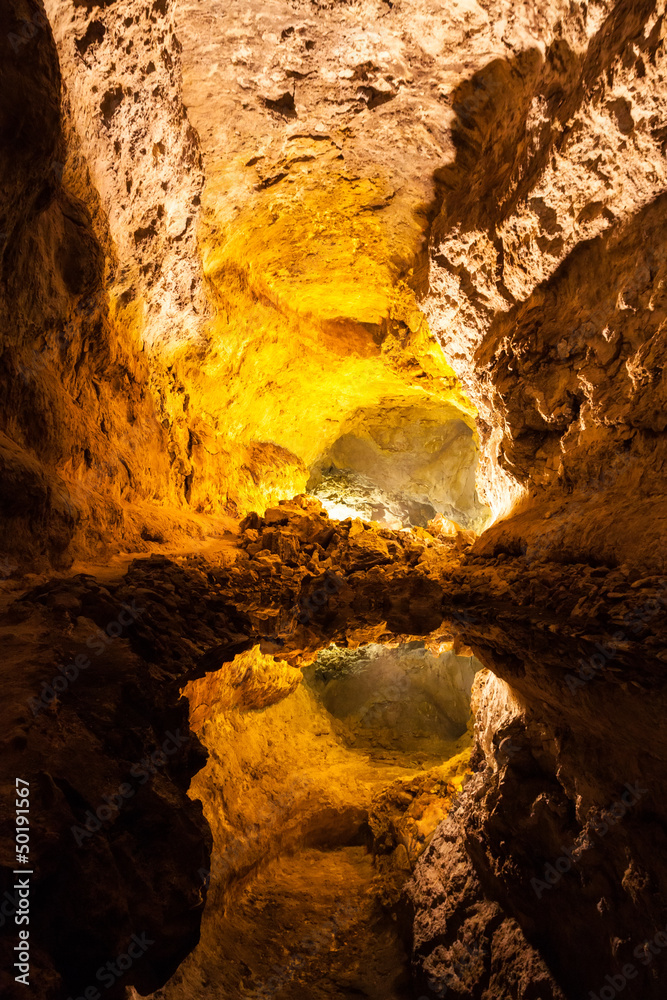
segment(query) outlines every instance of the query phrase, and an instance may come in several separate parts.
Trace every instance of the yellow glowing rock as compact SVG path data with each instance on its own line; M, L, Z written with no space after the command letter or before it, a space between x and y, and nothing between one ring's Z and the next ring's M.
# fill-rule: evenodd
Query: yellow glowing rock
M435 534L441 537L456 538L461 528L456 522L439 514L429 524L429 529Z
M202 509L215 502L216 487L232 510L259 509L305 490L309 467L345 431L352 431L366 408L390 405L397 420L408 404L438 411L451 404L452 412L474 427L474 411L428 329L411 283L423 254L427 222L424 207L379 176L360 177L347 172L335 143L293 139L287 153L261 168L247 166L247 159L209 167L200 240L202 260L215 308L206 344L176 347L166 360L186 389L168 402L174 420L183 420L178 410L187 395L188 411L198 415L197 427L188 424L186 445L197 471L188 484L191 503ZM237 209L230 191L239 193Z
M243 710L264 708L280 701L293 692L302 680L301 670L261 652L259 645L237 656L231 663L224 664L220 670L213 672L198 680L187 684L182 692L190 699L190 723L196 730L211 714L212 706L218 711L235 707Z

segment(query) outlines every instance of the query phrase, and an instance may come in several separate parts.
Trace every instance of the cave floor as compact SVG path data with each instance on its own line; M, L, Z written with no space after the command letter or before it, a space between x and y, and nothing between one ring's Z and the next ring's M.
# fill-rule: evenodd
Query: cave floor
M238 996L248 1000L272 997L276 1000L300 1000L365 997L371 1000L400 1000L408 996L407 958L394 921L378 907L374 882L377 877L370 852L363 846L346 846L329 849L307 849L276 859L242 888L225 913L225 950L231 966L236 966ZM230 996L212 991L212 996Z

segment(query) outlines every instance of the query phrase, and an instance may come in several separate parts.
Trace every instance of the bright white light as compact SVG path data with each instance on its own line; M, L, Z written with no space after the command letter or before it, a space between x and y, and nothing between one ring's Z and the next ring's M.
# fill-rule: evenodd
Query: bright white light
M324 498L320 495L316 495L316 499L322 504L331 519L338 520L354 519L358 518L365 521L369 521L368 508L360 508ZM398 530L405 528L402 522L394 518L385 517L376 521L376 523Z
M348 518L355 518L360 516L359 510L334 501L327 500L319 495L317 498L322 505L326 510L330 518L337 520L344 520Z

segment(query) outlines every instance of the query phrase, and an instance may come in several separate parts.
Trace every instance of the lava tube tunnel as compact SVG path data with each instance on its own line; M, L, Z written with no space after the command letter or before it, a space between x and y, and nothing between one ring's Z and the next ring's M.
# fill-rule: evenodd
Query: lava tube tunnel
M0 994L14 1000L664 1000L667 989L667 687L667 498L667 72L665 0L452 0L3 0L0 24Z

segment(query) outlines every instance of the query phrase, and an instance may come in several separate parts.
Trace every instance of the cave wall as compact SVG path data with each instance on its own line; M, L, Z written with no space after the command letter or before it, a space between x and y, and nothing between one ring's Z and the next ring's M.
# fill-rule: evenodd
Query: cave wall
M370 810L372 785L362 758L353 772L325 714L301 683L299 665L329 642L317 621L298 623L310 594L322 588L326 570L306 547L318 532L324 545L362 585L367 613L350 623L350 605L359 603L349 585L339 613L338 635L356 627L360 641L370 641L387 630L372 563L389 560L388 541L393 539L397 565L395 596L400 601L408 589L398 580L417 551L401 533L386 532L375 553L346 526L337 530L314 501L280 509L264 530L267 540L293 536L288 562L240 546L209 560L203 557L137 559L123 576L111 573L104 582L86 574L55 578L20 595L4 596L0 612L3 664L2 788L7 802L18 774L31 782L31 873L31 984L44 1000L64 1000L100 983L97 971L124 953L134 933L152 941L144 956L103 995L116 999L131 985L144 995L163 987L199 940L201 918L213 863L219 876L202 947L216 969L215 936L228 882L290 844L351 836ZM12 971L15 937L14 815L6 808L0 823L0 947L3 992L18 997ZM246 525L244 544L251 547L260 532ZM263 726L250 713L269 709ZM405 629L411 619L407 609L397 618ZM320 773L328 766L333 780L329 788ZM211 859L212 833L218 850Z
M5 163L8 222L3 222L8 406L5 423L9 493L22 496L20 513L8 504L6 546L10 566L43 565L120 547L141 551L161 542L216 532L211 517L258 508L305 488L310 466L347 427L363 424L363 406L414 404L437 412L447 403L473 428L473 411L428 329L415 296L425 285L427 231L434 203L434 184L424 167L426 152L411 170L383 161L384 132L377 137L376 162L365 162L358 135L344 142L336 102L328 126L313 124L329 99L319 90L307 121L282 112L258 84L242 130L234 106L244 83L206 79L205 66L238 65L235 40L225 24L226 14L166 3L86 5L67 1L6 9L7 92L30 95L27 132L34 132L27 171L10 155ZM294 60L299 46L327 61L320 42L303 38L305 28L287 10L276 13L275 30L285 30L284 59ZM372 87L353 85L362 119L373 122ZM28 52L44 54L49 79L33 81ZM16 142L19 111L7 105L7 139ZM249 32L261 43L254 12ZM204 37L214 41L204 59L201 48ZM45 100L37 112L37 86Z
M472 759L473 776L422 856L404 901L413 927L413 959L417 985L430 1000L446 995L469 1000L499 996L583 1000L613 982L626 981L628 997L661 997L665 971L658 958L664 925L664 759L661 719L664 713L665 576L647 575L640 565L594 566L587 562L534 560L521 553L482 554L470 539L414 533L413 537L346 521L321 534L314 521L328 524L313 504L287 504L245 524L244 552L232 573L237 594L246 579L253 595L260 580L260 599L248 612L256 627L270 632L267 648L298 664L324 635L338 643L383 642L418 631L437 647L447 640L465 641L492 671L476 690L476 746ZM327 570L341 573L341 585L326 589ZM327 597L311 602L306 595L319 593Z
M660 720L665 706L660 663L645 646L640 670L608 658L603 671L591 655L579 659L588 679L579 676L576 650L571 643L540 637L508 626L497 639L472 640L477 653L493 670L477 707L474 775L419 862L407 894L414 917L414 964L426 997L452 996L464 1000L498 995L583 1000L612 989L634 998L658 998L664 994L665 971L659 943L663 940L666 888L662 862L664 854L664 750ZM644 734L655 725L657 736L649 745Z
M115 138L107 133L108 104L103 93L84 117L74 88L63 85L63 54L57 49L58 12L33 3L4 5L2 16L3 141L2 150L3 470L3 543L8 570L71 563L72 556L123 546L146 549L145 538L158 537L170 522L169 514L156 512L156 503L178 505L183 489L184 473L179 480L151 370L144 348L146 290L139 279L155 268L141 252L137 221L133 238L116 189L109 190L108 177L120 183ZM85 67L84 54L102 29L95 20L90 35L80 39L69 24L67 37L77 55L77 73ZM173 92L164 96L183 133L182 115L173 107ZM170 282L178 267L166 253ZM161 287L154 292L164 304L167 292ZM137 145L137 123L127 142ZM151 178L151 195L163 184ZM143 246L149 256L156 248Z
M0 826L0 957L0 987L5 997L20 997L28 990L41 1000L67 1000L95 987L111 1000L125 997L128 984L146 995L168 979L197 942L205 893L182 859L189 858L195 870L209 864L211 837L200 803L187 798L191 779L207 759L205 750L189 726L188 703L179 696L180 674L162 659L144 629L142 643L136 633L147 609L136 585L131 594L82 575L49 582L10 603L3 599L0 622L3 655L2 770L3 811ZM29 987L15 981L17 930L14 920L22 905L17 892L14 801L16 777L29 782L29 920L30 962ZM136 959L123 974L110 974L107 964L127 960L128 946Z
M19 152L5 158L3 233L6 515L9 568L122 547L139 550L220 531L216 517L258 509L304 489L311 469L343 434L367 434L367 415L380 407L400 426L412 407L434 418L447 405L469 425L482 448L477 491L499 517L514 503L511 523L501 521L482 543L550 553L559 548L609 560L614 523L625 521L623 558L657 559L641 527L648 516L661 534L665 518L656 492L663 467L662 297L663 252L662 15L655 2L535 9L504 4L419 10L366 2L359 11L251 6L234 27L235 8L208 11L183 3L81 5L66 1L5 9L6 136Z
M542 43L486 64L452 93L454 160L438 172L445 190L442 209L434 224L427 317L478 410L489 493L502 495L507 476L517 484L505 491L519 497L518 485L526 491L507 524L489 533L484 545L510 541L530 551L580 553L591 559L644 560L658 568L655 539L664 540L664 511L659 496L664 467L663 295L664 243L664 9L659 3L600 5L562 19ZM545 531L543 512L552 518ZM622 520L622 539L614 528Z
M23 156L5 160L7 220L2 223L6 334L8 521L21 527L5 536L11 564L58 559L118 545L135 549L215 531L210 518L262 508L304 489L311 469L343 434L366 434L368 412L390 410L398 428L412 406L434 417L448 405L471 427L483 450L476 486L498 518L515 503L512 526L499 526L484 543L532 547L548 511L551 521L543 550L583 545L594 558L610 558L604 547L617 517L628 523L625 552L655 558L640 529L647 512L662 525L655 489L662 467L661 289L663 261L662 13L656 2L533 7L499 3L423 9L365 1L358 10L280 6L207 10L185 3L83 5L65 1L6 9L7 92L28 97ZM6 105L7 137L17 141L17 109ZM45 63L41 76L23 56L30 50Z

